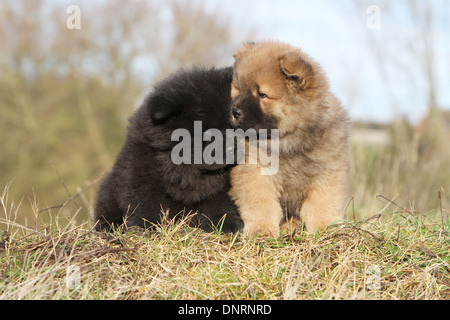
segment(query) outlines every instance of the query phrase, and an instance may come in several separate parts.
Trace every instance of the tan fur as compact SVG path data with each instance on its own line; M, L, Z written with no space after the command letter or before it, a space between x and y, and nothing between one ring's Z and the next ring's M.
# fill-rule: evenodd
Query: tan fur
M260 175L261 164L241 164L232 169L231 176L232 187L230 193L237 205L244 223L244 233L251 235L261 234L266 236L277 237L280 231L280 225L288 219L301 219L308 231L313 233L336 221L343 219L347 199L349 162L348 147L348 128L347 117L339 102L329 90L328 82L320 66L313 60L299 49L283 43L268 41L254 44L248 44L236 51L232 89L232 99L246 93L257 97L258 91L266 94L267 98L258 98L260 108L264 115L276 118L280 132L279 171L274 175Z

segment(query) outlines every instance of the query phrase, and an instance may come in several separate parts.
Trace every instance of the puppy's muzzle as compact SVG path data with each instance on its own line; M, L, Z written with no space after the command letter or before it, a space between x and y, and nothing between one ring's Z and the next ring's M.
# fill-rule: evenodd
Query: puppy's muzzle
M241 117L243 113L242 109L241 109L238 107L234 106L232 109L232 115L236 120L240 118Z

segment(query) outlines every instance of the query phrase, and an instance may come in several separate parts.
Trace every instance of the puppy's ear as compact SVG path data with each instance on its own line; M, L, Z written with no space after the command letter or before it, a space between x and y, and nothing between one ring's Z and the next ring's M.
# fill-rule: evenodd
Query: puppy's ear
M292 52L283 56L280 60L280 66L281 70L286 77L290 81L294 81L298 85L301 90L305 90L309 87L312 82L314 77L314 73L312 65L306 61L296 52Z
M180 114L183 109L183 105L176 102L172 101L163 95L157 95L152 95L147 99L146 104L153 122L158 123L156 124L162 123L166 121L170 118L179 114Z
M255 46L255 42L245 42L243 46L239 48L233 56L235 60L239 60L242 56L242 54Z

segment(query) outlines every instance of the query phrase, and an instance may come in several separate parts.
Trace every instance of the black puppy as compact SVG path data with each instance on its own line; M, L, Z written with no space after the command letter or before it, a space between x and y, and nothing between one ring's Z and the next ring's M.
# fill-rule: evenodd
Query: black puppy
M207 69L195 68L191 70L181 70L155 86L153 91L130 119L126 141L116 160L113 170L103 179L100 187L93 219L97 229L108 229L113 225L119 225L149 227L153 224L161 222L162 210L169 213L169 218L189 213L199 212L190 220L192 225L211 232L213 225L217 226L221 223L223 232L236 232L243 227L237 208L227 194L230 188L229 173L230 165L226 164L226 152L222 152L224 159L218 163L208 164L203 160L187 163L175 164L172 158L172 150L180 141L172 141L172 133L177 129L187 130L194 141L194 131L199 129L194 129L194 121L201 121L202 133L210 129L218 129L225 137L225 130L229 128L230 88L232 77L232 67L221 69ZM195 147L201 152L210 142L203 142ZM192 146L191 158L198 151Z

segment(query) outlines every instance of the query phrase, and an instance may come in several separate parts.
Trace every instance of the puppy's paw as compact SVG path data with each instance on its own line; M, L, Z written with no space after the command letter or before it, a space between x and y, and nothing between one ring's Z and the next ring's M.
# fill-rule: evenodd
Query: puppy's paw
M244 234L248 236L256 237L273 238L277 238L279 235L280 231L280 227L277 225L268 225L261 223L246 223L243 230Z

